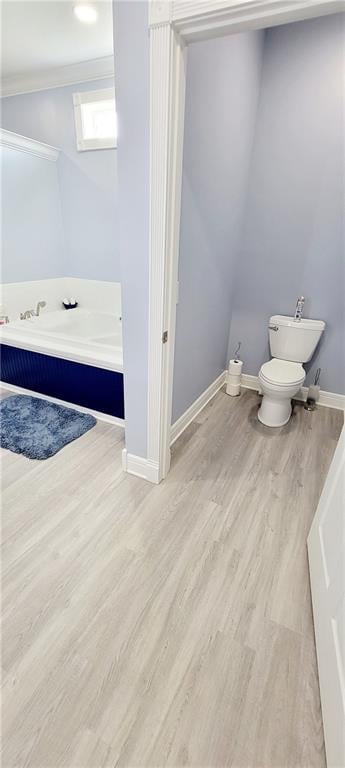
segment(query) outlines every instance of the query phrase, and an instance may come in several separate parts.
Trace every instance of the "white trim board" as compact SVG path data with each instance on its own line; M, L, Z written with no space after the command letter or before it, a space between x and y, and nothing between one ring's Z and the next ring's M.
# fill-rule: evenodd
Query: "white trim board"
M345 482L345 427L343 426L331 463L307 540L310 580L320 691L326 758L328 768L345 767L345 683L344 674L342 624L344 620L343 608L345 595L344 544L344 532L343 505Z
M171 427L170 438L170 446L175 442L190 424L194 421L197 416L212 399L227 381L228 370L224 370L217 378L192 404L174 423ZM124 471L154 483L159 483L160 481L158 464L142 457L127 453L127 449L124 448L122 454L122 462ZM337 394L321 390L318 405L328 407L345 410L345 395ZM257 376L248 374L242 374L241 379L241 388L253 390L260 392L260 383ZM296 400L305 401L307 396L308 387L302 387L295 397Z
M345 395L336 393L329 392L324 390L320 390L320 396L317 404L321 406L343 410L345 410ZM241 379L241 388L256 390L261 392L260 382L258 376L247 374L242 374ZM308 388L307 386L303 386L292 399L305 402L307 398Z
M158 465L145 458L128 453L125 447L122 452L122 466L124 471L155 484L159 483Z
M58 158L60 150L52 146L47 144L2 128L0 128L0 146L11 149L23 152L51 161L56 162Z
M107 56L96 59L68 65L55 67L37 72L28 73L27 75L21 75L3 78L2 83L2 98L54 88L84 82L114 77L114 56Z
M95 410L59 399L48 395L43 394L1 381L0 382L0 388L16 394L30 395L39 399L43 399L53 403L85 413L92 415L98 420L123 428L125 428L125 422L123 419L99 412Z
M170 445L172 445L202 410L221 388L226 383L226 371L224 371L192 404L174 423L171 427L170 440Z
M225 370L192 404L174 423L171 428L170 445L174 443L189 425L194 421L197 416L227 381L228 370ZM345 410L345 395L333 393L321 390L318 405L326 407L335 408L341 410ZM253 390L261 392L260 383L258 377L250 374L242 374L241 379L241 388ZM307 397L308 387L302 387L293 399L305 402Z
M256 29L275 26L294 21L298 21L343 11L344 7L343 0L296 0L253 0L172 0L171 20L174 25L188 42L240 32L245 29Z
M224 384L226 380L227 371L223 371L220 375L192 404L176 421L171 427L170 438L170 445L172 445L221 388ZM128 454L125 447L122 452L122 463L124 471L155 483L160 482L158 464L144 458L136 456L132 454Z

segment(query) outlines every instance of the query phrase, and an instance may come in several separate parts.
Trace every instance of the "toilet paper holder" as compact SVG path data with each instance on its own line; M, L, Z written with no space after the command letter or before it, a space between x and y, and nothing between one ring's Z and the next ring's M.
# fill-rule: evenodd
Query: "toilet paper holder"
M237 361L239 352L241 347L241 341L239 341L236 349L234 355L234 360Z
M241 345L241 341L239 341L232 360L229 361L227 380L226 391L227 395L236 396L240 395L241 391L241 375L242 371L243 363L238 356Z

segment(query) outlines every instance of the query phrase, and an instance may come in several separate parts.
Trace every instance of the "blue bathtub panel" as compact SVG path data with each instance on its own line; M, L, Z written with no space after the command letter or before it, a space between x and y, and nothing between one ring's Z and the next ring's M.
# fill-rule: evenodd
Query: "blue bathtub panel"
M1 344L1 381L31 390L111 415L120 418L124 418L123 373L111 371L18 348Z

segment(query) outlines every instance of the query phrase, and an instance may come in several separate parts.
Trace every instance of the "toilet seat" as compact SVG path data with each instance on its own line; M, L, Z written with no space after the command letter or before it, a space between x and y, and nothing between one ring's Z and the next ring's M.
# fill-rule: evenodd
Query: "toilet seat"
M305 376L305 371L301 363L299 363L273 358L271 360L263 364L260 370L260 378L261 378L268 383L283 387L288 385L294 386L303 383Z

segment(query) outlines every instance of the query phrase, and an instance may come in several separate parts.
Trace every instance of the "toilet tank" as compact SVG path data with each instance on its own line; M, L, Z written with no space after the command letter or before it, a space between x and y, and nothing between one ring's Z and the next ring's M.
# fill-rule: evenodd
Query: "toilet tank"
M304 363L310 360L320 339L325 327L325 322L320 320L301 319L297 322L293 317L276 315L270 318L269 325L269 337L271 353L272 357L289 361Z

